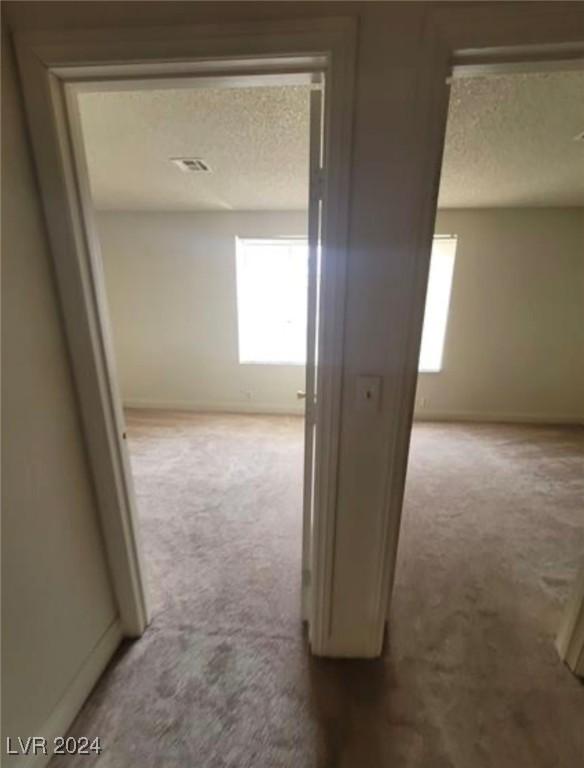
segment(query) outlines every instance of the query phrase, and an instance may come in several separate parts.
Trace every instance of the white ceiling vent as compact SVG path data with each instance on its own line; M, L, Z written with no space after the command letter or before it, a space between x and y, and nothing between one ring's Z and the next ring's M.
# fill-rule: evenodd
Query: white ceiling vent
M175 164L180 170L186 173L199 172L203 172L207 173L211 172L211 169L207 162L200 158L171 158L171 162Z

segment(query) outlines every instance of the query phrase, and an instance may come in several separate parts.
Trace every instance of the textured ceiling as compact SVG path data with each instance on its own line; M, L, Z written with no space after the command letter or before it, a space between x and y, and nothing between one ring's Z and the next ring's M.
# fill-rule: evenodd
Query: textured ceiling
M94 201L98 208L163 210L304 209L307 199L309 88L299 86L284 88L202 89L83 94L79 99ZM506 75L453 81L439 200L439 207L584 206L584 143L572 139L584 130L584 72ZM169 161L171 157L202 157L212 168L211 174L183 173Z
M307 205L309 130L309 86L214 89L168 90L81 94L80 110L93 198L97 207L109 209L184 210L201 209L213 210L305 209ZM174 157L203 157L213 173L185 173L169 161Z
M439 199L439 207L584 206L584 142L573 141L574 137L584 131L584 72L558 72L542 74L520 74L455 80L452 87Z

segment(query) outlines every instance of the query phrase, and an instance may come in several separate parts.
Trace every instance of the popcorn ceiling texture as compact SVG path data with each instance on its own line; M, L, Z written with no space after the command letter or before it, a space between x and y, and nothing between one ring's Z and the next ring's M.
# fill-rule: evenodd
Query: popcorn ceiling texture
M309 105L308 87L282 88L206 89L82 94L80 106L94 200L97 208L125 210L301 210L307 208ZM584 71L539 74L521 74L455 80L452 86L439 204L443 208L571 206L584 206L584 143L572 139L584 130ZM210 164L213 174L183 174L169 162L169 157L200 156Z
M109 93L88 93L80 96L80 107L93 199L97 208L131 210L302 210L307 209L309 132L309 86L223 89L209 88ZM207 162L213 173L183 173L169 160L174 157L199 157Z
M399 560L388 642L383 658L373 661L320 660L309 656L298 616L301 530L302 419L291 417L204 415L133 411L129 415L129 441L153 604L154 621L141 639L122 648L88 700L71 733L102 737L103 755L55 758L50 768L159 768L560 768L581 768L584 751L584 687L559 661L553 643L562 608L584 548L584 429L488 425L414 425Z
M449 208L557 206L584 206L584 142L573 141L574 137L584 131L584 72L533 73L455 80L452 86L438 207Z

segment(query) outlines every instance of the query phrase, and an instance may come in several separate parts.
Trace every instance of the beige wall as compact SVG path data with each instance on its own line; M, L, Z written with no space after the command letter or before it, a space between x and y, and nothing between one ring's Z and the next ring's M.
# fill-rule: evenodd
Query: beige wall
M295 392L304 388L304 367L285 365L239 365L238 354L235 259L235 236L262 237L306 234L306 212L177 213L99 212L98 225L120 386L125 404L134 405L218 410L303 413Z
M117 615L110 588L85 456L65 345L49 263L45 233L17 93L13 59L4 38L2 42L2 376L2 736L44 735L48 722L96 645Z
M355 108L353 122L348 286L344 332L342 425L336 493L331 640L337 653L378 654L380 645L379 605L391 581L394 558L382 559L386 549L395 552L406 466L410 415L415 383L413 360L406 363L409 334L420 328L420 316L412 309L423 274L416 256L427 253L431 231L442 128L446 113L444 83L449 47L436 44L432 23L436 22L453 50L576 41L584 39L584 19L576 3L537 3L537 11L523 3L384 3L374 2L222 3L148 2L137 7L135 2L103 3L17 3L5 3L14 30L202 24L209 22L225 23L274 18L283 20L329 16L353 17L358 25ZM365 413L354 407L356 376L361 373L381 375L383 382L383 408L379 414Z
M584 420L584 209L578 209L445 210L438 213L435 233L459 236L442 372L419 374L415 417L555 421ZM296 366L242 366L238 364L235 274L235 236L299 235L306 232L306 215L300 212L180 213L100 212L98 221L123 402L131 405L253 411L300 412L295 393L304 386L304 369Z
M447 210L438 212L436 233L459 235L442 371L438 373L423 373L419 376L416 400L416 417L421 418L463 418L550 421L584 421L584 209L487 209L483 210Z

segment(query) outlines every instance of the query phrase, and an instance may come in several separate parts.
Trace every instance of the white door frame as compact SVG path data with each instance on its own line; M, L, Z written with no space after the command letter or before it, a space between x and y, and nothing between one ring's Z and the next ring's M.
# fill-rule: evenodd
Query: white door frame
M425 184L418 182L418 227L411 241L412 271L404 280L410 284L403 292L410 305L404 308L405 342L402 348L403 359L395 363L401 372L396 399L398 403L392 469L387 479L382 544L383 549L376 598L385 608L384 619L389 618L394 580L416 386L427 282L437 205L449 103L449 86L453 78L512 72L525 72L582 69L584 57L584 42L560 42L522 45L515 42L497 46L481 46L478 25L482 20L485 40L494 33L491 25L500 24L487 6L470 8L467 16L457 12L457 8L437 5L429 13L425 31L426 50L421 69L427 68L434 74L423 81L415 119L423 136ZM556 644L561 657L578 674L584 674L584 572L575 585L564 615ZM522 18L510 19L509 29L503 29L502 36L516 39L537 37ZM553 10L543 9L531 19L537 26L547 17L553 25ZM385 622L378 618L374 642L381 646ZM511 21L520 23L519 34Z
M138 637L148 624L149 616L131 480L124 440L123 416L116 381L111 340L106 320L99 252L86 176L79 166L79 138L71 95L74 87L95 88L97 83L116 81L118 87L132 87L147 80L159 87L195 76L233 78L324 72L326 80L325 112L326 136L325 180L326 194L323 216L322 310L319 325L320 358L316 456L317 497L312 552L310 638L313 653L327 656L329 645L341 391L346 261L356 29L354 19L334 18L299 21L124 29L34 31L16 35L15 40L27 114L88 453L113 585L125 636Z
M583 566L574 585L570 596L565 608L556 640L556 647L561 658L576 675L584 677L584 566Z

